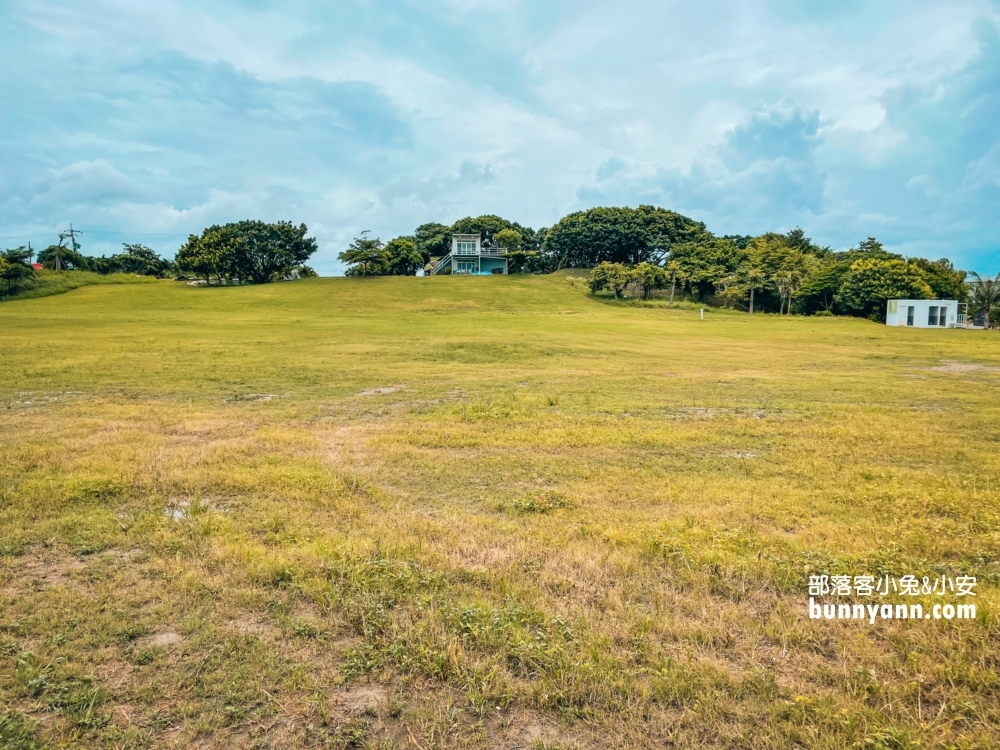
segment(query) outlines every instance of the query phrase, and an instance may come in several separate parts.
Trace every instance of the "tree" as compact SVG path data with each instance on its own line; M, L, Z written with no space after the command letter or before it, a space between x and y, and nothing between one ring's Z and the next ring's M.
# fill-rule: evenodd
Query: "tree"
M717 281L734 275L746 258L746 251L742 249L731 239L708 237L697 242L677 243L670 250L668 267L677 268L676 279L687 285L693 297L698 298L715 292Z
M605 261L593 268L588 277L588 283L592 293L607 289L612 292L616 300L633 278L632 270L623 264L611 263Z
M188 241L176 253L175 262L180 270L204 277L206 281L210 283L210 275L214 273L220 280L223 272L224 256L227 251L226 242L226 234L221 227L214 226L205 230L201 237L194 235L189 235Z
M415 229L414 240L416 250L422 254L425 263L429 262L432 257L442 257L451 251L452 235L452 227L437 223L425 223Z
M512 227L498 231L494 237L494 243L502 252L509 253L521 250L523 246L523 237L521 233Z
M783 314L790 305L791 296L817 266L819 262L813 254L804 252L801 247L811 247L811 241L800 235L801 230L793 230L792 237L775 233L768 233L752 239L747 246L747 263L752 267L760 270L763 275L763 281L760 288L765 293L754 307L763 309L773 304L777 295L778 312Z
M58 271L67 270L89 270L89 265L86 258L75 249L64 245L60 243L49 246L38 253L38 262L47 268Z
M743 299L745 295L743 288L739 282L739 278L733 274L718 278L714 283L714 290L716 297L722 298L727 309L733 305L741 305Z
M351 276L361 276L384 275L388 269L389 258L380 239L367 237L371 230L365 230L353 241L348 250L339 254L337 258L349 266L346 275Z
M790 309L791 297L798 289L802 281L802 274L793 269L782 269L772 278L780 294L779 315L790 314Z
M678 280L683 284L684 278L681 263L677 260L672 258L666 265L665 272L670 279L671 284L670 303L674 302Z
M89 258L90 268L100 273L127 273L148 276L161 276L169 270L171 263L163 259L153 250L140 244L131 244L123 243L123 252L107 258Z
M22 247L0 252L0 279L6 282L8 296L13 295L34 278L34 271L30 264L30 258L29 251Z
M152 249L140 244L123 244L124 251L114 257L123 272L151 276L159 276L166 268L168 264Z
M667 272L659 266L646 262L637 265L632 271L633 280L638 283L642 290L643 299L649 299L651 291L658 289L663 289L666 285L668 278Z
M392 240L384 246L383 251L386 256L385 272L387 275L414 276L419 268L424 267L424 258L417 249L413 237L399 237Z
M1000 273L992 277L987 275L981 276L976 272L970 272L969 276L972 277L970 305L975 316L982 312L985 327L990 328L991 312L1000 305Z
M289 222L267 223L255 220L245 220L240 222L212 226L205 229L200 237L190 236L188 242L178 251L176 261L180 268L198 273L208 280L210 273L215 273L220 280L224 276L252 281L258 284L268 283L286 275L294 268L303 264L318 248L316 239L306 237L308 230L305 224L296 226Z
M267 223L260 221L245 220L230 226L227 259L230 272L242 279L250 278L257 284L269 283L286 275L292 269L306 262L319 248L315 239L306 237L308 230L304 223L297 227L290 222Z
M763 288L766 282L767 278L763 270L760 267L748 266L742 269L738 277L740 286L749 292L749 315L754 314L754 301L755 291Z
M538 257L538 252L525 249L523 236L517 229L509 228L497 232L494 238L495 245L506 255L510 272L517 272L525 268L529 262Z
M936 299L953 299L963 303L968 297L968 289L965 282L966 272L955 269L950 260L943 258L936 261L931 261L921 258L910 258L908 262L922 271Z
M794 301L797 312L801 314L813 314L821 310L833 312L836 305L836 296L840 289L844 277L850 269L852 261L846 260L822 266L804 280L797 292Z
M886 304L889 299L929 299L933 297L933 293L922 271L918 268L900 259L862 258L853 262L844 277L835 298L837 305L849 314L878 319L884 319Z
M662 263L675 244L706 239L710 237L703 224L666 209L645 205L634 208L603 207L569 214L548 231L542 249L555 259L558 267L593 268L602 262L634 265L643 262Z

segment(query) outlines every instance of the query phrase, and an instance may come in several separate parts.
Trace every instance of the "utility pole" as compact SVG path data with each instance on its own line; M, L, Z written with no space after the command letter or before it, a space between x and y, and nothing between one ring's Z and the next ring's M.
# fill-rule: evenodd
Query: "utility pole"
M71 222L68 232L70 238L72 251L76 252L79 250L79 246L76 240L75 234L82 234L83 232L78 230L74 230L72 223Z
M34 252L31 246L31 242L29 239L28 243L29 265L33 265Z
M62 247L62 243L68 238L70 239L70 249L75 253L79 251L79 245L76 240L76 235L84 233L82 231L73 229L72 222L68 231L59 232L59 247ZM54 259L54 270L64 270L65 262L61 257L61 253L56 253Z

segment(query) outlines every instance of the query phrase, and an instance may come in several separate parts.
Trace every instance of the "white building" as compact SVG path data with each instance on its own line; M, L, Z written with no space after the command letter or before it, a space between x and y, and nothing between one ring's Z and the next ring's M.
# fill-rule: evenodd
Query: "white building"
M966 305L954 300L889 300L887 310L886 325L893 326L906 326L920 328L966 328Z

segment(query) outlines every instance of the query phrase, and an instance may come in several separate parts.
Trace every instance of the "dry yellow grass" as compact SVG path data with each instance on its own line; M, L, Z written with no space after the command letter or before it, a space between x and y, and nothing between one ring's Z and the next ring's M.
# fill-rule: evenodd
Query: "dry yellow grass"
M898 330L858 320L776 318L652 305L613 305L589 297L566 276L545 277L315 280L262 287L195 289L171 283L90 289L0 306L0 735L8 744L127 747L760 747L996 747L1000 742L997 597L1000 349L994 333ZM976 574L978 619L971 622L833 622L808 620L806 582L809 573Z

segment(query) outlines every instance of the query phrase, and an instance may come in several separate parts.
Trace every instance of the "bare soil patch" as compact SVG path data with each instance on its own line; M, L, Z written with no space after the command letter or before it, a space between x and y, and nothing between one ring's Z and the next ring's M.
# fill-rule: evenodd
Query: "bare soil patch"
M1000 372L1000 367L989 366L976 363L963 362L954 360L942 360L942 364L934 367L926 368L930 371L958 374L962 374L974 372Z

